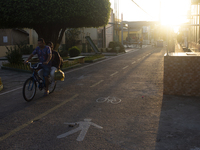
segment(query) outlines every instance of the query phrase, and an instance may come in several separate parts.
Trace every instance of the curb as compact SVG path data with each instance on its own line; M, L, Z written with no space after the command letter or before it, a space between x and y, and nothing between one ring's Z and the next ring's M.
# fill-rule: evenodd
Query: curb
M3 84L1 80L1 76L0 78L0 92L3 88Z
M121 55L127 52L114 53L116 52L112 52L110 53L101 53L105 56L116 56Z
M102 60L107 59L104 57L101 58L92 60L85 61L85 63L91 63Z
M1 65L1 69L10 70L15 71L29 73L33 73L31 71L19 69L13 68L2 66ZM66 68L63 69L61 68L62 71L66 71L74 68L82 66L81 64L79 64Z
M19 69L13 68L2 66L1 65L1 69L10 70L21 72L32 73L31 71Z
M76 65L66 68L61 69L63 68L60 69L63 71L65 71L75 68L82 66L81 64L76 64Z
M0 61L7 60L6 58L0 58Z

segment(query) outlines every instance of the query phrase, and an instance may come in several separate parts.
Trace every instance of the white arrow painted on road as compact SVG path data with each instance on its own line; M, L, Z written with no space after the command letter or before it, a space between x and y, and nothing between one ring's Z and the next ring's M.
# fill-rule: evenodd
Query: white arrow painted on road
M56 137L59 138L63 138L75 133L79 131L81 131L79 135L76 140L79 141L83 141L84 138L90 126L92 125L100 129L104 128L94 123L90 122L92 119L84 119L84 121L73 123L63 123L66 124L72 125L77 124L79 124L79 127L75 129L65 133L58 136Z

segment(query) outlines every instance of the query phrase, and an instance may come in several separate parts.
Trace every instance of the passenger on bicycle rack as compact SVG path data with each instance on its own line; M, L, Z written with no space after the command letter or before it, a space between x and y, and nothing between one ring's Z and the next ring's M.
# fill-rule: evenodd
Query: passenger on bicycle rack
M52 42L50 41L46 43L48 44L47 45L51 48L52 52L52 59L51 60L52 64L50 74L52 83L51 84L52 88L54 86L55 82L54 78L54 74L57 69L60 69L61 65L62 59L57 51L54 50L54 46Z
M51 61L50 61L52 57L52 52L50 47L45 45L45 43L44 38L43 40L42 38L38 40L38 47L36 47L36 48L28 58L28 59L24 61L25 64L28 63L29 60L36 54L38 55L39 61L39 62L43 64L39 66L40 67L38 68L43 70L43 74L45 81L45 92L44 94L45 96L49 94L48 85L49 87L49 78L51 67Z

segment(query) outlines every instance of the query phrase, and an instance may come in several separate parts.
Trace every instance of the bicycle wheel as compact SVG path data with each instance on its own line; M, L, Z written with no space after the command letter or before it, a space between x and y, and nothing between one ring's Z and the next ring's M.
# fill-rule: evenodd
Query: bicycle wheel
M100 97L102 98L98 98L96 101L96 102L101 103L105 102L107 99L104 97Z
M34 98L36 91L36 86L37 88L35 80L31 77L32 78L28 78L25 82L23 86L23 96L25 100L29 102L30 101Z
M113 104L117 104L121 102L121 99L115 97L111 97L113 98L109 101Z
M53 93L56 87L56 80L53 86L51 83L49 86L49 94Z

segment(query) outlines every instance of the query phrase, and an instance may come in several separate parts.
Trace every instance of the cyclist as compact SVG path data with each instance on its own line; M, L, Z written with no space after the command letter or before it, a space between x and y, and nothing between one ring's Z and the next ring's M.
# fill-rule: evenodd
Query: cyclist
M43 70L43 75L45 80L45 84L46 86L44 96L45 94L45 96L49 94L48 85L49 87L49 81L48 79L50 74L51 64L52 52L50 47L45 45L45 42L43 38L42 38L38 40L38 47L36 47L36 48L28 58L28 59L24 61L25 65L36 53L38 55L39 61L39 62L43 64L38 68Z
M139 42L140 48L142 48L143 41L143 37L140 37Z
M51 58L52 63L51 70L50 74L52 79L52 85L50 86L54 86L55 82L54 78L54 74L57 69L60 69L61 65L62 59L57 51L54 50L54 46L52 42L50 41L46 43L48 44L47 45L51 48L52 52L52 60Z

